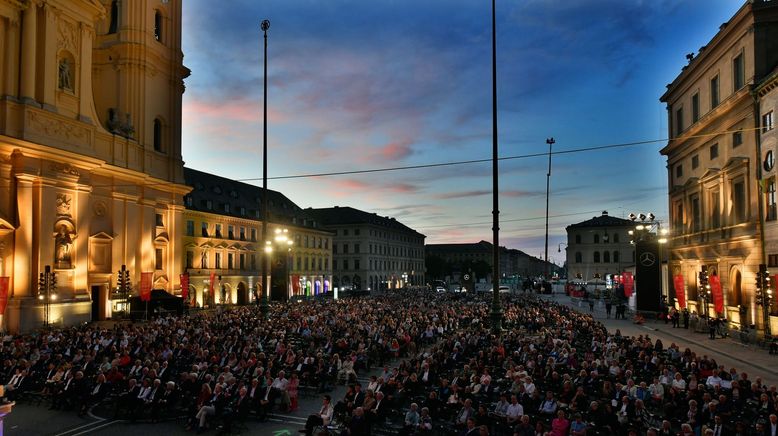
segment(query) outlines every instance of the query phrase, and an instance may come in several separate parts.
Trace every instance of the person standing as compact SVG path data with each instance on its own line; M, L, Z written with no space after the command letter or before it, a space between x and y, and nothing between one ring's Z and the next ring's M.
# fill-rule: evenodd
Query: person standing
M610 319L612 308L612 302L610 298L609 297L606 301L605 305L606 311L606 316L609 320Z
M689 327L689 322L690 316L689 311L686 307L683 311L683 319L684 329L688 329Z

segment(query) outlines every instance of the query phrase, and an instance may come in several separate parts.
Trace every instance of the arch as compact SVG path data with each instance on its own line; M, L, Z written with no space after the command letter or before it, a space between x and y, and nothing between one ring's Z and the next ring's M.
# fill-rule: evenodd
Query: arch
M729 286L727 292L727 301L729 305L733 306L737 306L743 304L742 291L742 274L739 268L733 267L730 272L730 279Z
M231 284L226 282L222 282L221 287L220 304L232 304L234 303L232 299L233 290Z
M163 137L164 125L162 120L158 117L153 120L153 147L155 151L160 152L164 152L164 144Z
M238 286L237 287L237 304L240 305L244 305L248 304L248 290L247 285L243 282L239 282Z

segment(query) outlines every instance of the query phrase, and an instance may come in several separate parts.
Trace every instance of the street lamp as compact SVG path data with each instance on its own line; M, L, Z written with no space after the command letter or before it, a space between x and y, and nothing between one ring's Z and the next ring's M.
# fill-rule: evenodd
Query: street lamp
M39 282L39 292L38 299L44 302L44 327L49 327L50 305L51 301L57 299L56 288L56 273L51 271L50 265L46 265L44 271L40 273Z
M287 268L284 273L287 278L287 286L288 284L288 262L289 264L288 254L291 250L293 243L293 239L289 235L288 229L284 228L276 228L274 232L275 235L272 241L267 240L265 244L265 252L269 262L272 258L273 251L277 251L287 253L287 258L285 264L285 268ZM287 290L287 296L288 294L288 288Z
M555 142L554 138L552 137L545 140L549 147L548 158L547 187L546 192L546 204L545 227L545 254L544 261L545 259L544 272L544 279L548 280L548 232L549 210L550 179L551 173L551 156L552 146Z
M500 263L499 260L499 199L498 166L499 156L498 152L497 107L496 44L496 0L492 0L491 10L492 14L492 133L492 167L493 189L493 225L492 229L493 233L493 275L492 280L493 284L492 307L490 315L492 332L497 335L501 335L503 314L500 301L499 292Z
M264 54L263 61L264 65L263 88L263 184L262 207L263 214L262 225L262 240L268 243L267 238L268 203L267 186L267 32L270 25L269 20L266 19L261 22L261 29L264 34ZM269 311L268 306L269 281L268 276L269 248L266 244L264 258L262 262L262 276L261 281L263 289L260 308L262 316L266 319Z

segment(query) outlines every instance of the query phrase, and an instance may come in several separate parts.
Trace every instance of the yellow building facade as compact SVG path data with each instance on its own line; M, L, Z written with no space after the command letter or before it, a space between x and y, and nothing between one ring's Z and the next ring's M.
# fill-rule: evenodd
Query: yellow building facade
M135 0L131 1L89 0L0 0L0 276L9 277L8 303L2 326L10 332L26 331L44 324L45 307L39 297L38 278L48 265L57 277L57 288L50 301L48 321L57 325L110 317L112 309L111 294L116 285L116 272L125 264L136 293L142 272L153 272L153 288L179 292L179 273L183 272L181 238L184 195L191 190L184 183L181 150L181 99L188 70L182 65L181 38L181 0Z

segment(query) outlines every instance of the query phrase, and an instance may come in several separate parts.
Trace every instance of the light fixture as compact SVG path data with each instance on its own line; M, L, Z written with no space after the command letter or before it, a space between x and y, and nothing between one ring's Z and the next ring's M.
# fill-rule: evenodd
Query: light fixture
M668 242L667 238L659 238L658 241L660 244L664 244Z
M656 216L652 213L649 213L648 216L648 220L650 221L654 221L655 217Z
M641 213L639 214L639 218L641 221L645 221L647 217L645 214Z
M641 231L639 230L644 230L645 227L644 226L639 224L639 225L636 226L635 229Z
M628 217L630 220L635 221L637 217L634 213L630 213Z
M661 229L660 232L662 235L667 235L669 234L669 230L665 228L666 229Z

